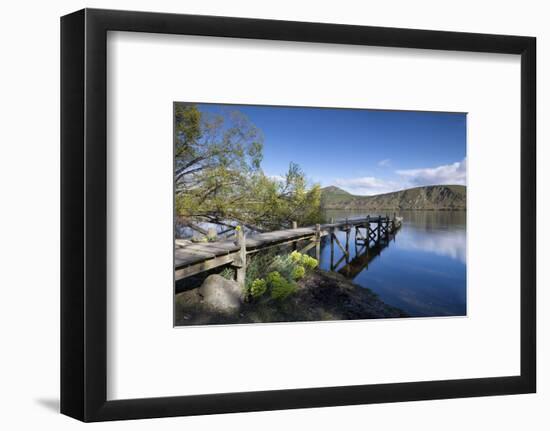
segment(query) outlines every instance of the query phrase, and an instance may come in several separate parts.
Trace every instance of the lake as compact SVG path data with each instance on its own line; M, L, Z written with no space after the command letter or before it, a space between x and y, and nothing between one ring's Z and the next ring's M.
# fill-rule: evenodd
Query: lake
M363 259L368 265L355 265L354 270L349 272L345 257L335 269L349 276L355 284L371 289L386 303L401 309L410 315L415 317L442 316L466 316L466 211L404 211L396 214L403 218L403 225L387 246L377 251L371 251L372 259ZM348 218L365 217L370 214L361 211L335 210L327 210L324 218L338 220ZM327 270L331 269L330 241L325 237L322 242L320 268ZM350 236L350 262L356 257L355 233L353 229ZM335 243L333 263L337 262L345 255ZM336 236L345 247L345 233L340 231ZM365 253L359 249L357 253L361 256ZM371 216L379 215L372 212Z

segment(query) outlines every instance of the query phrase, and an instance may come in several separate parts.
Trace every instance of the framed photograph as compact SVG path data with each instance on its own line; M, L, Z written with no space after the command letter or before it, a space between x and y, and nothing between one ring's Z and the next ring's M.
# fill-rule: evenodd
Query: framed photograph
M527 393L536 391L536 114L536 40L526 37L220 17L85 9L61 18L61 412L84 421L98 421Z

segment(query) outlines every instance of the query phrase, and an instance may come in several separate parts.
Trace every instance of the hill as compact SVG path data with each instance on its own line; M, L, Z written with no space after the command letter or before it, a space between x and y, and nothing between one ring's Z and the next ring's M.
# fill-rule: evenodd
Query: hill
M353 209L374 211L381 210L466 210L466 187L459 185L435 185L418 187L378 195L368 196L353 195L335 186L331 186L321 189L321 205L323 209Z

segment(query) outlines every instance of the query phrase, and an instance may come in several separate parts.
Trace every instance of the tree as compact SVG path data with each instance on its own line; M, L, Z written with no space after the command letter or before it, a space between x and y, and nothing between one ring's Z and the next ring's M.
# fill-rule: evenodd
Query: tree
M319 219L320 189L318 185L308 188L305 175L296 164L291 163L284 182L267 177L261 169L263 138L261 132L239 111L229 111L221 115L213 115L202 112L194 105L176 103L175 112L175 173L176 211L183 223L201 232L199 223L207 222L231 228L237 223L257 231L272 230L287 226L294 220L302 224L315 222Z
M244 174L252 172L259 168L262 156L263 138L260 131L243 115L237 111L233 111L224 117L220 115L210 115L200 112L195 105L176 104L175 113L175 172L176 192L189 192L194 190L199 182L205 179L204 172L208 170L229 174Z
M251 189L255 200L250 201L252 207L251 211L254 215L257 223L267 230L273 230L291 226L292 221L296 221L301 226L317 223L320 219L320 207L321 193L320 186L316 184L309 187L304 173L297 164L291 162L284 180L273 179L265 176L263 172L255 176Z
M220 224L227 224L232 215L228 207L238 205L239 190L246 186L247 177L259 169L262 155L263 139L259 130L243 115L238 112L229 112L225 115L212 115L202 112L194 105L176 104L175 111L175 177L176 207L178 214L188 221L208 221Z

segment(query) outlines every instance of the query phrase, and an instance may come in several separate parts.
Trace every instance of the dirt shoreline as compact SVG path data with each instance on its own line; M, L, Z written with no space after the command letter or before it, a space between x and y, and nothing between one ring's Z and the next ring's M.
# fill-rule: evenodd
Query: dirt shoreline
M175 326L190 325L223 324L240 323L259 323L313 321L370 319L408 317L406 313L385 303L374 293L370 290L356 285L339 274L320 270L314 270L298 283L298 289L296 293L282 301L272 300L266 297L258 301L243 304L238 312L226 313L210 308L202 299L197 288L176 294L175 299Z

